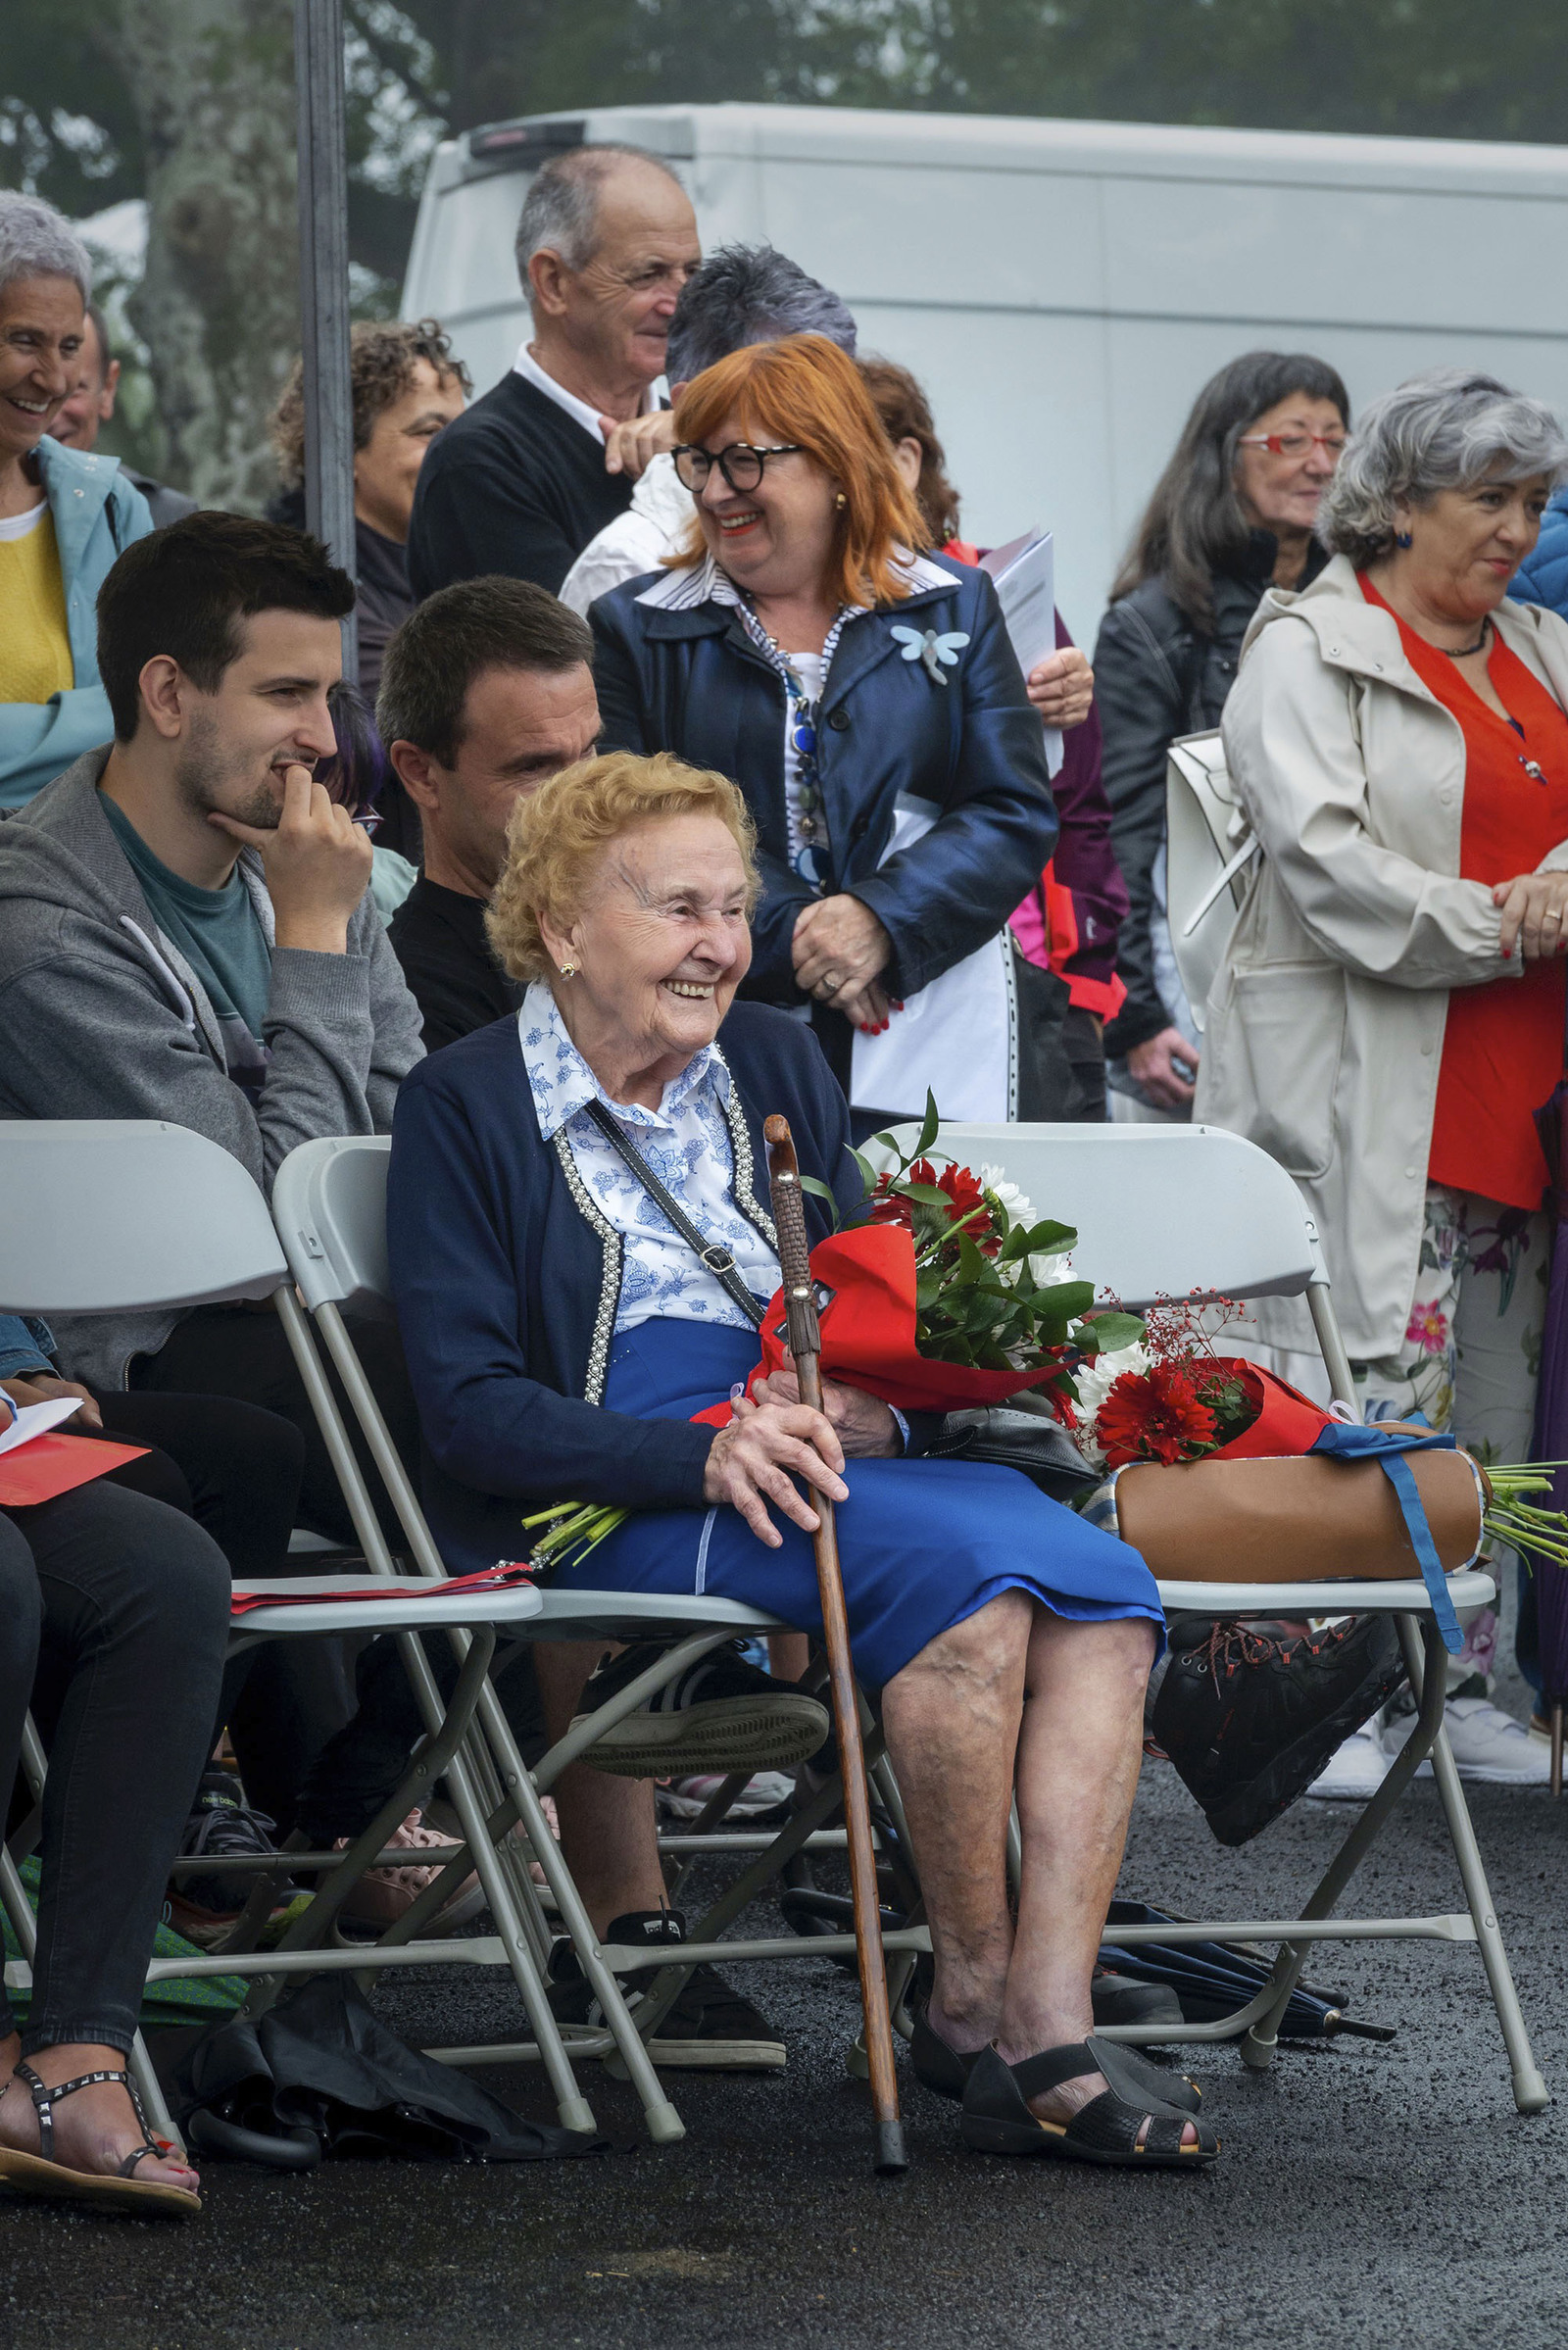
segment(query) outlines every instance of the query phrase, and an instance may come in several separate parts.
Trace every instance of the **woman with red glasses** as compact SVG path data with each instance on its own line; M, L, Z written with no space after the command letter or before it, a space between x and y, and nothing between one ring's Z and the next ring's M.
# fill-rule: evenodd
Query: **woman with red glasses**
M1172 740L1217 726L1249 624L1266 588L1304 588L1328 560L1311 536L1315 515L1348 430L1348 397L1338 372L1312 356L1259 351L1235 359L1202 387L1113 587L1093 659L1103 745L1102 779L1112 812L1112 843L1131 902L1117 946L1117 966L1128 1000L1104 1033L1113 1116L1157 1119L1190 1117L1199 1053L1197 1033L1171 953L1164 886L1166 760Z

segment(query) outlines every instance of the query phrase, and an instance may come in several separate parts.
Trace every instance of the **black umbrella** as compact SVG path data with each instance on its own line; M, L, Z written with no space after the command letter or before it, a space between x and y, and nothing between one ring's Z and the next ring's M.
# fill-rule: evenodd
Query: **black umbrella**
M1218 1941L1120 1944L1112 1938L1115 1926L1154 1926L1186 1922L1142 1902L1113 1900L1107 1914L1107 1933L1100 1951L1100 1962L1119 1975L1169 1985L1177 1992L1185 2024L1219 2022L1254 1998L1269 1979L1272 1966L1244 1947ZM1395 2028L1362 2022L1345 2014L1349 1994L1302 1983L1296 1986L1277 2031L1282 2038L1320 2038L1346 2034L1381 2040L1393 2039Z

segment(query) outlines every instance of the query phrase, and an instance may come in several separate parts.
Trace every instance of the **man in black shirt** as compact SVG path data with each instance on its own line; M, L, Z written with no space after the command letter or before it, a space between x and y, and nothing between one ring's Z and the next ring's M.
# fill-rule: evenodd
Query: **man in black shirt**
M388 645L377 707L378 725L392 764L422 820L424 862L419 879L393 918L389 936L422 1018L425 1049L431 1052L515 1009L523 993L495 963L484 930L485 906L505 861L508 819L517 797L593 751L601 726L591 671L592 641L586 623L534 583L489 576L460 583L436 593L404 622Z
M572 150L537 171L524 204L516 239L517 266L532 315L532 332L506 377L439 438L420 470L408 547L411 583L418 599L453 581L499 573L535 581L554 594L587 542L626 508L648 456L673 442L668 411L660 412L650 389L665 368L665 340L678 296L701 259L694 213L670 167L636 148L612 145Z

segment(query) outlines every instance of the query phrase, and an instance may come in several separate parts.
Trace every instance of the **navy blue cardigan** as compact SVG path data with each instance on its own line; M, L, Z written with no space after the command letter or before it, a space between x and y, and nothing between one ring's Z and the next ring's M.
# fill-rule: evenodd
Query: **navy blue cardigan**
M638 1420L601 1407L605 1347L619 1294L619 1250L584 1217L555 1147L540 1136L514 1017L478 1030L417 1064L401 1087L394 1119L388 1192L388 1241L393 1293L425 1444L424 1500L434 1535L455 1573L523 1553L519 1520L526 1509L567 1499L634 1507L698 1505L712 1429L684 1422ZM845 1102L808 1029L764 1005L734 1004L719 1037L744 1123L738 1172L750 1151L756 1223L769 1234L762 1118L778 1110L790 1120L803 1172L830 1184L847 1214L860 1198ZM813 1242L828 1230L825 1208L807 1195L807 1222Z
M895 998L911 995L985 944L1037 884L1059 832L1039 718L1030 704L990 575L970 566L942 567L946 581L846 624L817 713L817 753L829 838L827 891L853 893L880 918L894 945L884 984ZM591 610L604 749L663 750L728 776L742 788L757 824L764 895L753 921L755 955L744 993L786 1007L802 1003L790 952L795 923L810 896L788 862L783 768L784 692L781 678L751 642L732 608L707 604L685 611L638 604L646 575L597 599ZM890 633L900 625L969 637L940 687ZM901 794L935 804L942 813L930 833L879 868ZM822 1033L835 1066L847 1074L848 1024L832 1013Z

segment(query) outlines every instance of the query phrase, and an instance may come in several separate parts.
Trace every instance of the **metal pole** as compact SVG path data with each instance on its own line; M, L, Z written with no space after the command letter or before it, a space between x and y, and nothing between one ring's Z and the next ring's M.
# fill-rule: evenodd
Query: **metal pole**
M354 510L344 60L342 0L295 0L298 194L305 426L306 527L329 546L335 562L357 579ZM357 619L353 612L343 623L344 675L353 681L358 675Z

